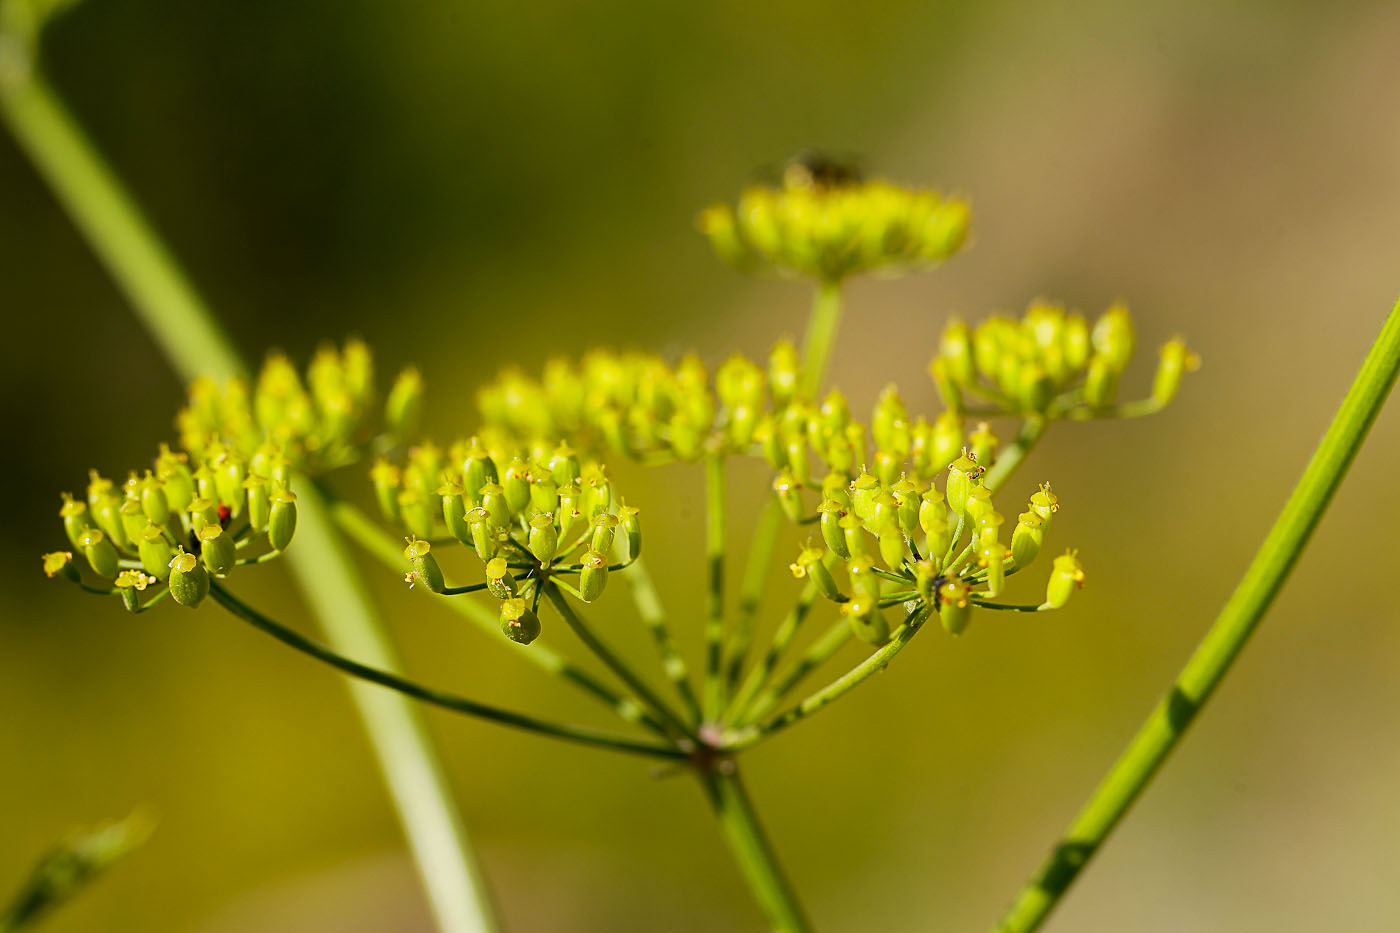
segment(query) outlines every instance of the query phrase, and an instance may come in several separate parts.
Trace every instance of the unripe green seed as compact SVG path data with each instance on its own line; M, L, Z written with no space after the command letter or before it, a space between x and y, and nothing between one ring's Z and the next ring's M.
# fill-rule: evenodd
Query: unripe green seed
M119 523L122 530L121 534L112 536L115 543L124 550L130 550L135 537L149 522L141 506L139 499L133 492L125 498L119 510Z
M427 541L414 539L409 541L403 553L410 565L409 583L418 582L431 592L441 594L445 589L445 579L436 558L431 552L431 544Z
M243 482L247 477L246 464L242 458L230 452L218 467L215 477L215 483L220 503L227 506L230 510L232 517L240 516L244 507L245 493Z
M394 524L403 524L399 500L402 484L401 470L383 459L377 461L370 471L370 476L377 502L384 517Z
M890 636L890 630L888 622L879 606L878 596L859 594L841 606L854 634L864 642L877 646L887 643Z
M173 511L179 512L184 510L195 496L195 489L193 475L188 466L186 454L172 452L167 445L162 444L156 463L156 475L163 484L168 506Z
M1055 558L1047 585L1045 607L1058 609L1065 605L1075 589L1082 588L1085 578L1085 574L1082 565L1078 559L1076 551L1071 550Z
M998 596L1004 588L1005 576L1005 561L1008 551L1005 545L996 540L984 543L979 555L979 566L985 567L988 572L986 583L988 595L992 597Z
M585 602L592 602L598 599L606 586L608 574L608 561L606 555L595 551L590 551L583 557L579 585L580 594Z
M539 512L531 519L528 536L528 549L535 558L543 564L548 564L553 560L557 552L559 535L553 514L548 512Z
M838 523L843 536L845 554L853 558L867 553L868 544L862 522L852 513L845 513Z
M138 556L147 572L163 582L169 578L169 564L174 555L174 549L163 531L154 525L147 525L137 537Z
M972 336L967 326L960 319L952 318L946 325L940 340L939 352L941 357L947 361L948 376L956 383L967 384L975 379L975 363L972 350Z
M592 534L590 550L605 554L611 553L613 542L618 521L616 516L606 512L600 512L594 516L591 523Z
M79 536L79 546L93 571L100 577L109 578L115 577L119 571L119 555L109 536L97 528L88 528Z
M210 587L209 575L206 569L193 554L181 551L172 558L169 564L169 585L171 596L178 604L190 608L195 608L207 597Z
M1029 510L1037 514L1043 520L1043 532L1048 534L1053 516L1059 509L1058 497L1052 491L1049 483L1044 483L1031 498L1029 504Z
M960 635L967 627L970 621L971 607L969 600L970 588L967 583L960 578L946 579L937 589L938 612L945 630L952 635Z
M500 623L502 631L510 640L523 645L528 645L536 639L541 631L541 625L537 615L523 598L509 598L502 602L500 609Z
M968 437L968 442L972 446L973 458L984 469L992 465L994 461L999 440L987 422L980 422Z
M530 468L530 491L529 500L530 508L537 513L556 513L558 509L558 487L548 471L536 465Z
M514 579L510 574L507 562L503 557L497 556L486 562L485 571L485 576L488 592L499 599L508 599L515 596L517 591Z
M437 491L445 524L450 534L463 544L469 544L471 540L470 528L465 518L466 508L461 485L454 480L442 484Z
M928 371L943 402L946 409L953 411L960 411L964 408L963 401L962 386L952 374L950 361L938 356L929 363Z
M481 490L486 484L495 482L497 475L495 464L477 438L472 438L468 452L463 463L463 492L466 503L474 507L481 504Z
M270 518L271 512L271 496L269 483L262 477L253 473L243 483L246 491L248 520L251 528L256 532L265 528Z
M548 464L553 482L561 488L575 483L579 480L581 473L579 460L573 450L565 443L561 442L552 455Z
M768 372L769 389L775 407L780 408L789 404L795 396L800 377L800 359L795 345L787 340L780 340L773 348L770 354Z
M980 465L964 451L962 456L949 465L946 483L946 499L954 513L960 515L966 514L969 495L976 480L983 471Z
M893 525L878 534L878 542L881 558L891 570L896 570L901 567L907 554L906 542L903 534L897 527Z
M517 457L506 466L502 486L506 502L512 514L518 514L524 511L530 503L529 465L523 460Z
M1095 323L1091 336L1093 346L1096 354L1107 362L1109 369L1118 374L1124 371L1134 351L1135 335L1132 319L1126 308L1121 305L1113 305Z
M158 525L164 525L171 515L171 508L162 484L148 471L142 481L140 487L140 496L143 511L151 523Z
M801 485L789 470L783 469L775 478L772 485L784 514L793 522L800 522L803 517L803 506L800 489Z
M92 519L88 505L81 501L75 501L69 493L62 493L63 503L59 513L61 517L65 533L73 547L81 549L80 537L87 529L96 527Z
M1176 396L1184 373L1199 368L1200 358L1195 354L1190 352L1182 340L1176 338L1163 345L1161 350L1158 368L1155 374L1152 395L1153 400L1162 406L1170 403Z
M1089 362L1085 377L1084 392L1085 401L1094 408L1104 408L1112 405L1116 396L1119 374L1113 370L1111 362L1104 356L1095 354Z
M930 462L931 472L937 472L946 468L958 458L963 448L963 431L961 418L951 411L945 411L934 421L930 441Z
M640 510L634 507L623 505L619 509L619 522L624 534L624 541L626 552L623 558L625 562L635 561L641 554L642 541L639 514Z
M295 532L297 517L296 496L288 490L279 490L271 495L272 504L269 515L267 535L272 548L279 551L285 550L290 543Z
M880 491L880 482L878 478L867 472L862 472L850 485L852 507L851 512L862 521L868 521L873 514L875 507L875 499Z
M204 526L198 533L202 562L211 573L220 576L227 574L233 569L236 560L234 543L229 535L225 534L221 526L215 522Z
M869 557L858 553L847 562L847 573L849 577L853 594L874 596L878 599L880 595L880 587L879 578L875 572L875 565Z
M499 546L499 538L487 512L484 508L477 506L466 513L465 518L471 533L471 542L481 560L487 561L496 556Z
M789 567L795 578L800 579L807 575L813 580L822 596L828 599L839 602L843 598L829 569L823 561L824 556L822 551L809 545L801 551L796 561Z
M850 553L846 544L845 534L840 524L846 514L839 503L832 499L826 499L818 506L820 531L823 540L831 551L844 559L850 558Z
M1034 561L1043 543L1044 533L1044 521L1036 512L1029 511L1019 514L1017 524L1012 532L1011 549L1013 561L1018 568L1027 566Z
M422 414L424 391L424 383L420 374L415 368L407 368L399 374L389 392L385 406L385 424L391 434L400 437L411 435L416 429Z

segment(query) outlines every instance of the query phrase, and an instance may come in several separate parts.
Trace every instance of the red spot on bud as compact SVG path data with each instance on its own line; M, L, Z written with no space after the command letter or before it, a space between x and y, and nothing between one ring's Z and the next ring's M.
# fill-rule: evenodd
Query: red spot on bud
M218 506L217 513L221 526L227 526L231 513L231 508L227 505L221 504Z

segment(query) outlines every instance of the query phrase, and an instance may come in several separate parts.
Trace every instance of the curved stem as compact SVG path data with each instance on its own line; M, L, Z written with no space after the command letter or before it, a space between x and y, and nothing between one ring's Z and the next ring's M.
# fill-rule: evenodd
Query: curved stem
M887 643L850 671L769 723L737 731L728 736L723 746L725 751L732 752L752 746L823 708L843 696L873 675L884 669L918 632L933 610L930 605L922 604L909 614L905 622L896 629Z
M815 401L821 388L839 327L842 307L842 295L840 282L821 282L818 287L806 328L800 388L800 396Z
M246 372L240 358L119 181L38 74L10 72L0 78L0 114L178 373L189 380L201 375L225 378ZM486 885L419 713L403 698L364 687L351 690L387 783L439 927L449 932L490 931L497 928ZM374 608L312 489L299 500L299 545L289 556L290 564L333 643L390 667L394 653L383 635Z
M772 929L784 933L801 933L810 929L810 925L791 885L784 875L771 845L760 823L733 761L725 759L712 768L700 770L698 776L714 809L725 838L746 881L765 913Z
M1047 425L1047 419L1041 415L1031 415L1024 420L1016 440L1009 446L1002 450L984 478L984 484L993 492L999 491L1015 472L1042 436Z
M1162 700L1155 707L1029 884L1022 890L996 928L1001 933L1027 933L1039 927L1165 761L1199 711L1215 690L1283 585L1354 458L1400 371L1400 302L1391 311L1344 400L1277 519L1231 597Z
M844 618L839 618L812 645L792 669L779 678L753 702L752 707L740 720L746 726L762 719L771 713L792 690L810 674L833 656L852 639L853 633L849 624Z
M391 673L351 660L265 616L241 601L221 584L213 582L210 595L222 606L236 616L287 645L349 675L446 709L536 733L592 746L668 759L683 759L687 754L674 747L616 735L589 727L553 722L495 707L410 681Z
M578 637L649 709L652 713L676 735L694 741L698 740L695 731L675 714L663 700L608 646L597 635L592 628L570 604L558 588L563 582L555 580L544 587L544 593L565 621Z
M752 638L754 621L769 580L778 539L782 529L783 515L781 507L776 497L770 496L765 503L755 526L729 646L726 667L726 679L727 693L732 693L740 678Z
M620 694L568 659L537 641L526 650L511 652L516 656L568 681L606 705L625 721L642 725L659 734L665 734L665 728L633 699ZM329 513L341 531L378 561L390 569L401 570L405 564L400 544L356 506L345 501L332 499ZM493 637L499 637L499 622L496 614L476 601L448 599L441 603Z

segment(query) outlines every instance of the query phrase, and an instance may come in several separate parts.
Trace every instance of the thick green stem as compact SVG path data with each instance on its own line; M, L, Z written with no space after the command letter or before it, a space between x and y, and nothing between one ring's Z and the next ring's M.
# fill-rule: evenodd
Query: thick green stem
M800 933L811 928L792 887L784 875L771 845L760 823L733 761L725 760L698 773L737 864L752 892L760 904L772 929L784 933Z
M919 631L932 611L930 606L923 604L911 612L904 623L893 632L889 641L854 668L771 722L738 730L728 735L723 746L726 752L734 752L752 746L818 711L846 694L875 674L883 670Z
M705 459L706 496L706 550L707 576L705 637L706 666L703 690L703 711L706 722L714 722L723 711L725 685L722 673L722 663L724 647L724 572L726 541L726 489L723 455L711 454Z
M1022 890L996 928L1001 933L1027 933L1039 927L1165 761L1228 670L1283 585L1354 458L1400 371L1400 307L1399 303L1391 312L1351 387L1299 481L1234 592L1162 700L1155 707L1029 884Z
M211 585L211 596L234 615L289 646L351 676L442 708L535 733L591 746L670 759L687 757L685 753L672 746L619 736L589 727L549 721L499 708L425 686L371 666L354 661L278 623L242 602L218 582Z
M768 585L777 543L783 524L783 512L776 497L769 497L761 511L755 528L728 648L728 658L726 664L726 690L731 693L739 681L752 638L755 618Z
M760 691L767 685L768 679L795 637L819 594L816 584L809 581L793 608L780 624L768 649L759 662L750 672L730 704L724 721L733 724L745 722L749 708Z
M759 695L750 708L737 722L746 725L759 721L769 715L793 689L809 675L832 657L852 639L853 633L849 623L843 618L838 618L809 648L796 664Z
M121 185L45 83L33 73L0 76L0 114L177 371L188 380L200 375L224 378L246 372L240 358ZM487 889L419 714L407 699L364 686L352 686L352 695L362 716L425 885L439 927L446 931L487 931L496 929ZM336 537L314 488L301 488L298 545L288 554L293 569L334 645L390 669L394 659L352 563Z
M809 317L806 331L800 388L802 397L815 400L821 388L839 327L842 307L842 295L840 282L823 282L819 285Z
M702 717L698 700L691 685L687 665L674 644L663 607L644 560L639 556L626 575L639 615L651 634L661 661L664 673L671 682L689 715L697 724Z
M602 702L624 720L642 725L660 734L665 734L665 728L633 699L616 692L562 655L537 642L510 653L566 680ZM335 523L344 534L386 567L401 571L406 563L402 553L402 543L376 524L357 507L342 500L333 500L330 505L330 512ZM496 639L500 637L500 623L496 613L474 600L448 599L441 603Z
M559 588L562 581L554 580L545 586L544 593L564 620L589 650L612 671L665 726L674 737L697 741L696 731L674 713L661 697L619 656L596 634L593 629L569 603Z
M1015 441L1006 448L1000 451L993 465L985 475L983 482L992 492L997 492L1006 484L1042 436L1047 424L1046 418L1041 415L1030 415L1023 423Z

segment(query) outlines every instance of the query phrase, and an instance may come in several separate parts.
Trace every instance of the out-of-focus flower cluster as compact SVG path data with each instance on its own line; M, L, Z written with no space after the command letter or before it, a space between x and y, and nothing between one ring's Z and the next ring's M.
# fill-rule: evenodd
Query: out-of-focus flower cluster
M1118 385L1136 350L1135 328L1128 310L1120 304L1110 307L1091 325L1081 313L1067 312L1063 306L1039 300L1032 303L1020 321L1001 315L991 316L972 329L956 318L946 326L930 371L950 411L965 410L969 395L993 404L998 412L1041 415L1051 418L1074 418L1142 415L1161 409L1175 397L1184 373L1198 368L1201 360L1177 337L1162 346L1150 397L1119 407Z
M571 587L587 603L600 597L611 572L623 569L640 555L641 533L638 510L624 504L601 462L581 457L566 443L524 445L507 442L498 431L487 444L481 437L454 443L446 452L430 442L411 448L400 465L381 458L370 472L376 496L385 518L414 535L404 552L411 568L407 581L448 596L483 589L499 599L502 631L513 640L528 645L541 631L536 608L546 576ZM483 566L485 583L449 588L431 546L433 540L455 539L472 550Z
M767 269L833 283L864 272L903 272L939 263L954 254L965 241L970 215L967 203L926 190L912 190L878 180L862 181L853 174L811 170L810 166L790 165L779 187L753 187L743 192L736 205L716 204L700 214L699 225L721 258L743 270Z
M194 607L207 596L211 577L226 577L236 566L271 559L289 546L296 526L296 497L290 487L294 471L319 471L353 460L371 433L366 421L374 399L372 362L365 345L352 341L342 350L320 350L309 367L305 384L283 356L270 357L252 391L243 380L233 380L221 389L206 379L191 384L188 405L175 419L183 451L163 445L151 468L132 472L120 483L92 471L85 498L64 494L60 515L72 550L45 554L45 573L82 583L74 553L103 583L86 589L119 595L130 610L140 610L168 594L180 604ZM400 378L389 398L389 423L403 427L413 418L421 393L415 373Z

